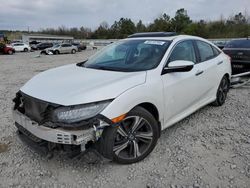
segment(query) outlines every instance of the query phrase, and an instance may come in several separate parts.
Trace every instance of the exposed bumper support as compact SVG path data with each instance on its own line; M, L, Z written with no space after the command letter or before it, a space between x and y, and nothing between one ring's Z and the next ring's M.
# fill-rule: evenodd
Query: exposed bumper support
M60 128L55 128L55 129L40 125L34 121L33 121L23 114L16 110L13 110L13 115L15 122L22 126L25 129L40 139L55 143L61 144L80 145L84 144L85 145L88 141L95 140L95 132L94 128L92 128L85 130L67 130Z

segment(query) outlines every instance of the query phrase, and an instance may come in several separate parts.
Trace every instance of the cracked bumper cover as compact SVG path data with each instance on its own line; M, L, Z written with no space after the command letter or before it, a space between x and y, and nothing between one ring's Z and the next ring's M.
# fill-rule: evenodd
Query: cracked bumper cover
M90 128L86 130L68 130L61 128L52 128L42 125L40 125L36 122L32 120L17 110L13 110L13 116L15 123L19 124L20 126L35 136L43 140L49 141L49 142L61 144L78 145L84 144L92 140L92 141L96 140L96 131L94 127Z

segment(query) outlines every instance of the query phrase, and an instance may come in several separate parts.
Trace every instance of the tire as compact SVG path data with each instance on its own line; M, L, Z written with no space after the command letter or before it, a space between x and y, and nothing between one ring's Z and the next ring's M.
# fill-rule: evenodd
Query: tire
M222 106L225 102L227 96L228 90L229 92L230 83L228 78L226 77L228 76L224 76L221 81L219 86L217 90L216 96L216 100L211 104L214 106Z
M57 50L53 53L56 55L60 54L61 53Z
M10 55L14 54L13 53L12 49L11 51L10 49L7 53Z
M42 55L46 55L46 52L45 51L41 51L40 55L41 54Z
M24 52L28 52L28 48L24 48Z
M103 156L116 162L122 164L129 164L137 162L142 160L150 154L154 148L156 144L159 137L159 131L157 122L151 113L141 107L136 107L130 111L126 116L122 122L120 122L118 126L111 126L104 129L102 136L99 140L97 145L97 149Z
M76 53L76 50L74 49L72 49L71 53L74 54Z

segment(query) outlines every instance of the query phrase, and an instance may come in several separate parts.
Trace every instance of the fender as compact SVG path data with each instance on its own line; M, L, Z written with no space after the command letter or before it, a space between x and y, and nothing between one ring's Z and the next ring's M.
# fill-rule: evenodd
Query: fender
M150 103L154 105L157 109L159 114L159 120L162 125L163 125L164 121L164 103L162 103L163 99L163 86L161 80L155 80L153 81L147 81L143 84L130 89L126 91L113 100L101 113L101 114L110 119L112 119L127 113L136 106L137 106L142 103ZM151 92L154 91L153 93Z

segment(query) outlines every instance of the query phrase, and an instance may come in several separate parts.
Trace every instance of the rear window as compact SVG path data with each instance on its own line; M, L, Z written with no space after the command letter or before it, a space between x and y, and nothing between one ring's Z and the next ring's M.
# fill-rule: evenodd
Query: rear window
M233 40L228 43L227 44L225 47L226 48L250 48L250 40Z
M220 51L216 48L212 46L211 46L213 50L214 54L214 56L217 56L222 52Z
M211 45L205 42L201 41L196 41L197 46L199 51L200 57L201 62L209 60L213 58L214 56L215 58L215 55Z
M60 46L65 47L70 47L72 45L70 44L63 44Z

